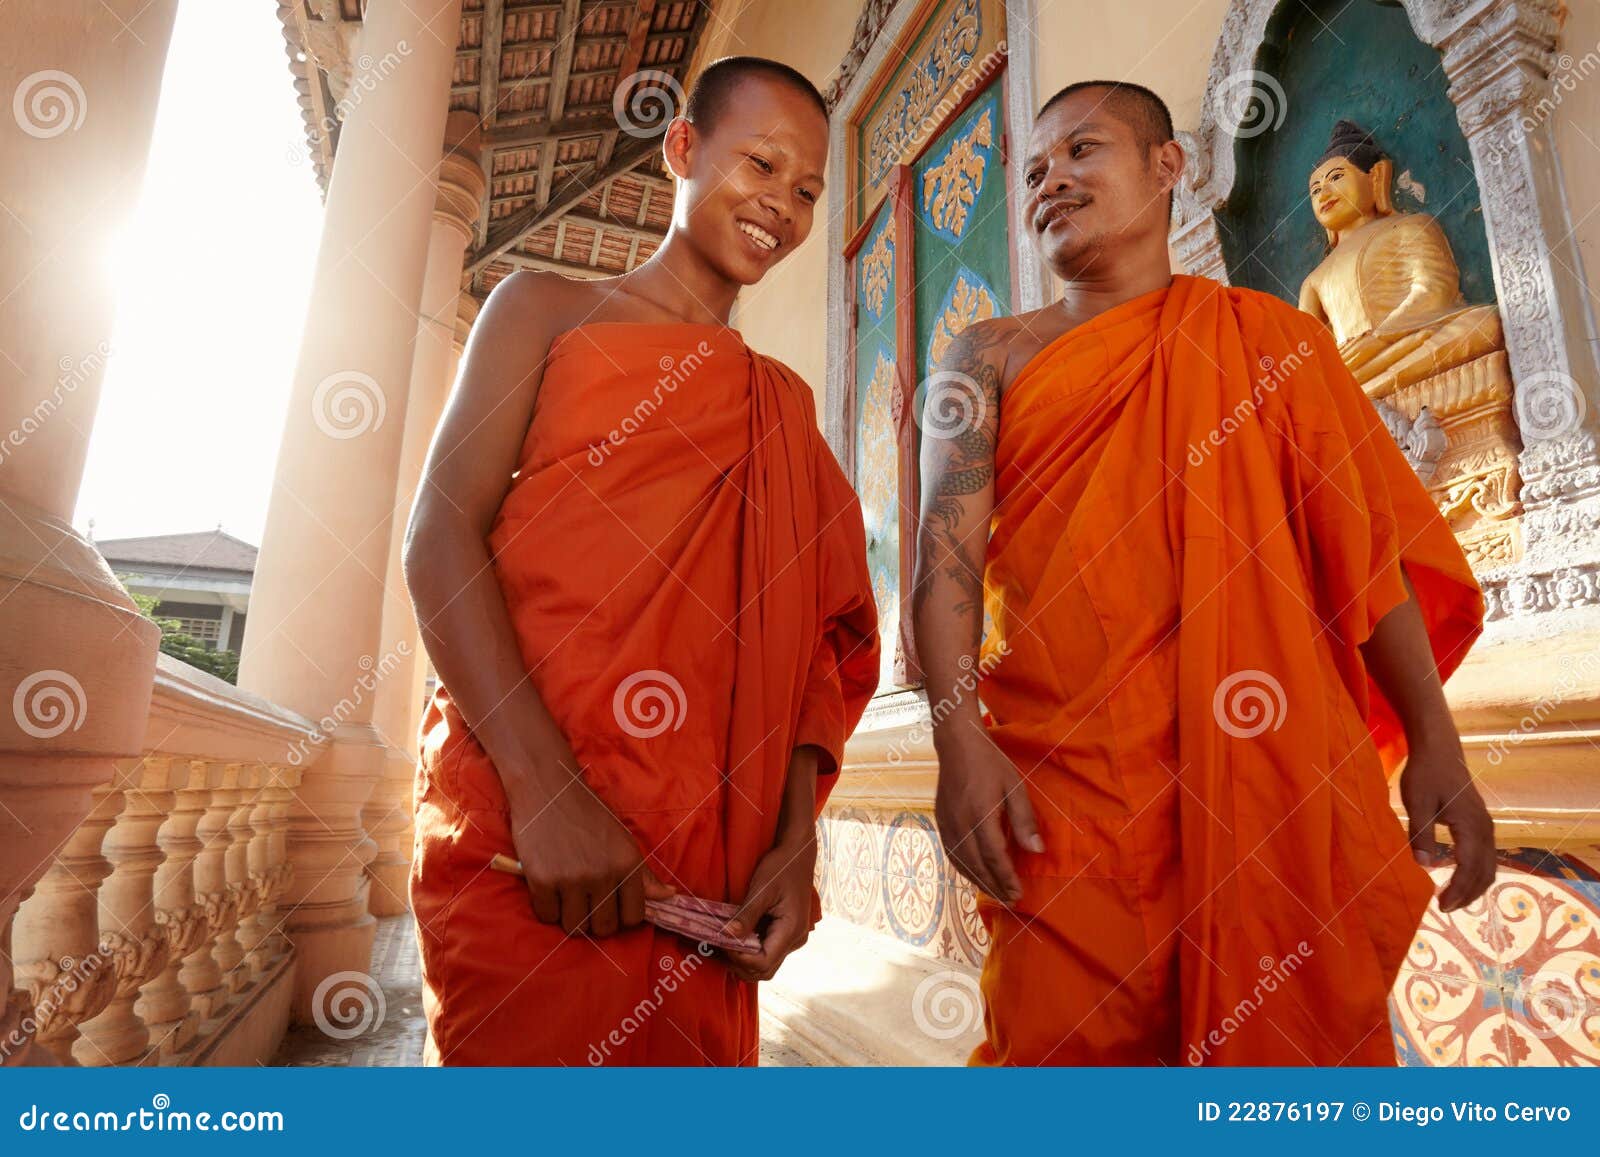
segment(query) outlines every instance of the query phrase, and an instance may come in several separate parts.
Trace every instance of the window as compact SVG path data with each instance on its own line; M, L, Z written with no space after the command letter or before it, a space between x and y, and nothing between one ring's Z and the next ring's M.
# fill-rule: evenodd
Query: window
M852 296L849 324L849 358L854 388L844 391L846 454L862 504L868 541L868 559L884 640L880 692L917 685L921 679L910 630L910 592L919 504L918 463L922 388L952 339L975 320L1010 313L1015 294L1006 169L1007 136L1002 5L978 0L942 0L904 37L908 52L890 55L897 63L847 128L850 157L848 203L854 227L843 252Z

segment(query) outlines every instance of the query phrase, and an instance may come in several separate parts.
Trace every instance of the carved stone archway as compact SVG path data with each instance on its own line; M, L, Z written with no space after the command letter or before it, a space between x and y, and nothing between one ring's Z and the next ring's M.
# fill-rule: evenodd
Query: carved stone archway
M1600 449L1595 436L1600 409L1600 376L1587 338L1593 328L1578 250L1561 182L1552 124L1559 98L1553 98L1552 76L1558 66L1559 0L1401 0L1415 35L1441 53L1448 90L1475 167L1524 442L1520 459L1526 552L1518 563L1480 573L1492 619L1600 603ZM1219 33L1196 133L1180 135L1191 162L1175 206L1172 245L1189 272L1228 280L1215 212L1227 204L1236 180L1236 140L1220 113L1227 93L1254 69L1271 20L1283 0L1232 0Z

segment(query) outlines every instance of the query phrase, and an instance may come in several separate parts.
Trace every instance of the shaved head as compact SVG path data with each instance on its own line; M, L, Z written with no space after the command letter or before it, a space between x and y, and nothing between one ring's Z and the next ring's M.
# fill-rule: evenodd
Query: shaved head
M1110 81L1092 80L1072 84L1060 90L1040 107L1039 116L1076 93L1091 89L1104 90L1104 103L1113 115L1134 129L1141 147L1145 149L1155 148L1175 138L1174 127L1170 111L1164 101L1152 90L1135 84Z
M714 61L699 73L686 100L683 116L701 132L709 135L743 83L752 80L786 85L808 98L826 122L829 116L826 101L816 87L801 73L789 66L770 59L752 56L729 56Z

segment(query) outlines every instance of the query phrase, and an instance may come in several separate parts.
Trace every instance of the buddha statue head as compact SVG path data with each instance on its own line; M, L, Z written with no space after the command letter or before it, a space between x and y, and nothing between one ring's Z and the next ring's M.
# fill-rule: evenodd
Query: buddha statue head
M1309 192L1314 214L1327 233L1329 247L1337 246L1339 235L1371 220L1394 213L1392 197L1393 162L1376 143L1368 131L1348 120L1339 120L1334 127L1327 147L1310 176Z

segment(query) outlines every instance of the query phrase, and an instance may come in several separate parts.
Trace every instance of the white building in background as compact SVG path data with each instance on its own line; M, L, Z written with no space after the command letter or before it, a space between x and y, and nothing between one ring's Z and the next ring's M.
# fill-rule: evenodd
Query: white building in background
M178 620L185 632L214 651L240 651L258 548L224 532L219 528L213 531L95 541L110 566L131 592L158 598L154 616Z

